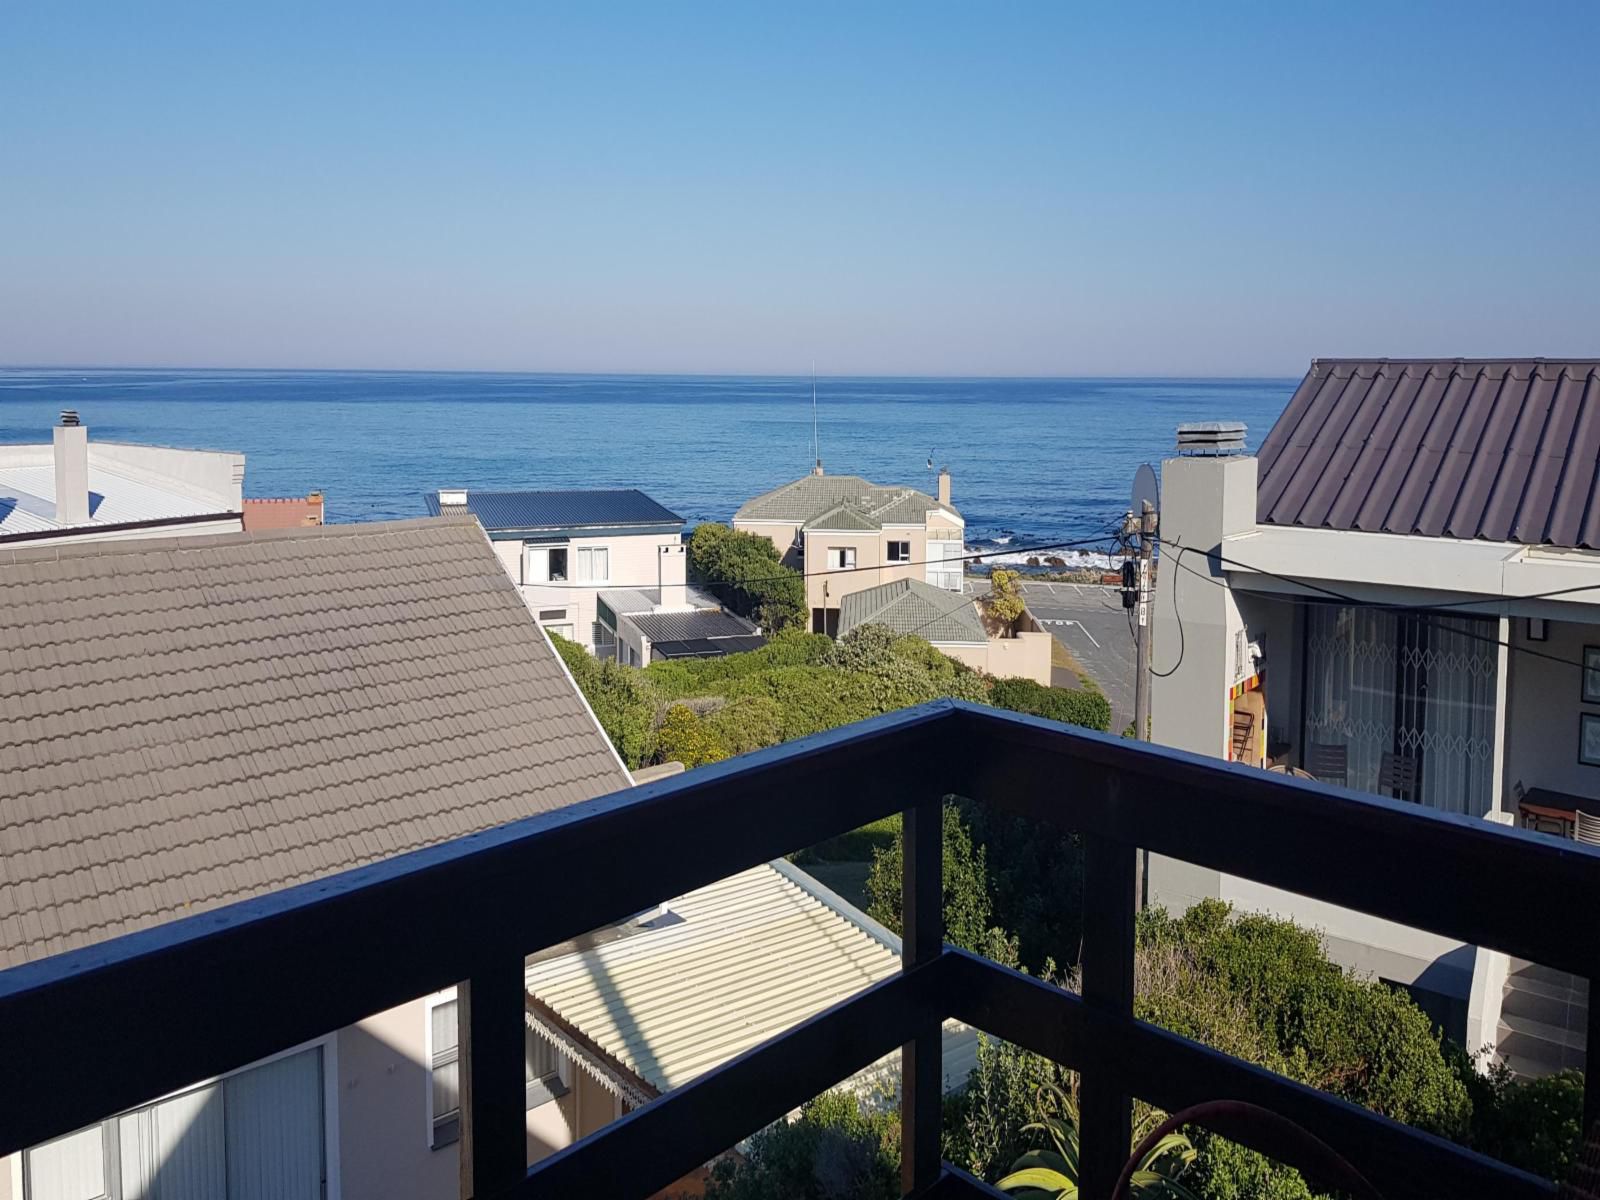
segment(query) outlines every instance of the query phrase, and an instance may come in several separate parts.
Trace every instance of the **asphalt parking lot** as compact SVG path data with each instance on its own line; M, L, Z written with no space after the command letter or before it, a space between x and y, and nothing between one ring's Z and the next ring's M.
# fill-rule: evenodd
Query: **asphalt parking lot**
M1126 612L1122 609L1120 591L1104 586L1035 582L1021 584L1030 611L1091 675L1110 701L1113 713L1112 732L1119 733L1133 721L1136 651ZM969 578L966 590L975 595L988 590L985 580Z

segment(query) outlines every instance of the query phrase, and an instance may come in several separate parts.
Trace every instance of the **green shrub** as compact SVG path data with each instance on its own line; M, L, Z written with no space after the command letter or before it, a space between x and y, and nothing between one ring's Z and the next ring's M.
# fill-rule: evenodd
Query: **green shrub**
M1009 931L1017 939L1021 963L1031 970L1042 971L1048 961L1076 963L1082 930L1083 853L1079 836L1055 824L1012 814L995 804L957 801L974 843L984 851L992 922Z
M719 1159L713 1166L705 1194L706 1200L899 1200L900 1132L898 1116L891 1112L869 1111L850 1093L838 1089L807 1103L796 1121L781 1121L754 1135L744 1156Z
M707 659L677 659L654 662L644 669L653 686L665 697L678 698L715 692L726 682L783 666L811 666L820 664L831 651L834 642L824 635L808 633L792 628L780 633L756 650Z
M651 762L654 749L654 725L658 702L643 672L612 661L596 659L575 643L552 633L551 639L589 704L607 737L630 770Z
M1003 678L994 680L987 699L995 706L1101 731L1109 730L1111 719L1110 703L1098 690L1075 690L1047 687L1027 678Z
M988 941L990 908L983 848L975 847L957 805L948 802L943 806L942 833L943 841L942 870L945 941L979 952ZM875 853L867 884L870 916L897 933L902 930L902 904L903 838L899 830L891 845Z
M768 632L805 624L806 614L803 576L782 563L780 553L769 538L712 523L698 525L688 541L689 569L693 578L711 589L721 603L747 617L755 618Z
M674 704L666 713L657 734L657 757L660 762L679 761L688 769L718 761L730 756L728 748L692 709L682 704Z
M795 666L777 668L729 680L722 686L723 694L731 699L740 696L765 696L777 702L782 711L782 737L785 741L834 728L878 713L878 690L870 676L823 667Z
M1242 1003L1276 1061L1266 1063L1296 1079L1331 1092L1389 1117L1451 1138L1465 1135L1472 1103L1443 1049L1441 1036L1409 996L1378 981L1357 978L1329 960L1319 936L1288 921L1261 914L1236 915L1226 903L1205 900L1176 920L1157 910L1140 915L1140 946L1181 945L1199 974L1213 978Z
M1514 1079L1506 1065L1497 1062L1481 1075L1466 1053L1456 1048L1453 1064L1472 1100L1471 1130L1466 1142L1471 1148L1509 1164L1559 1182L1566 1177L1576 1158L1581 1142L1584 1081L1584 1073L1570 1069L1544 1078L1522 1081Z
M702 719L707 729L731 754L736 755L777 744L782 740L783 722L783 707L769 696L742 696L732 699Z

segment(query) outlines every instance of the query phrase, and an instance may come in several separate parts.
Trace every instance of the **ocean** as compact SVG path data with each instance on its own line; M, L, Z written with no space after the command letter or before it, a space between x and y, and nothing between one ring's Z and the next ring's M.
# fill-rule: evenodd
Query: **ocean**
M244 452L246 496L325 493L329 521L365 521L423 515L422 493L443 486L494 489L638 487L692 522L727 519L744 500L808 472L813 459L810 378L307 371L0 369L0 442L45 442L61 408L78 410L93 439ZM953 502L966 517L969 546L999 552L1096 535L1125 510L1135 469L1170 454L1181 421L1243 420L1256 447L1293 393L1295 379L955 379L818 378L817 427L825 470L934 491L937 466L950 466Z

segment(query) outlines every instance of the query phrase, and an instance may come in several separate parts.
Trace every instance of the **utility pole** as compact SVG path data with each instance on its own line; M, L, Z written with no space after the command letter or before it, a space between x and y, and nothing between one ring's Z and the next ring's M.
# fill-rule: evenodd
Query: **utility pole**
M1154 505L1145 499L1142 504L1142 511L1135 519L1139 542L1136 564L1137 658L1135 685L1135 739L1150 740L1150 694L1152 651L1151 590L1151 572L1154 547L1157 539L1157 514Z

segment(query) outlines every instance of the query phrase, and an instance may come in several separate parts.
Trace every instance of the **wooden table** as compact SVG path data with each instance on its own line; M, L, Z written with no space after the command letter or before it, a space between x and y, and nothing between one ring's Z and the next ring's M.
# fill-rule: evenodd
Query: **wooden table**
M1577 811L1600 817L1600 799L1588 797L1541 788L1532 788L1525 792L1518 805L1521 827L1569 838L1573 836Z

